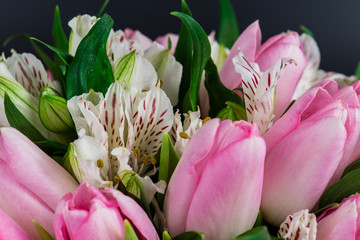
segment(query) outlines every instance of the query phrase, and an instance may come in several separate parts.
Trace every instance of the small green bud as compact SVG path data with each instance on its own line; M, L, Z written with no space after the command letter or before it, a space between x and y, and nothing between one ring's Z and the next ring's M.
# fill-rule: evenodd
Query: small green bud
M126 55L122 58L117 60L117 61L114 66L114 76L115 80L120 82L122 84L127 83L131 82L130 81L134 76L135 70L136 56L136 52L134 49L133 51Z
M153 56L148 59L151 63L156 71L158 75L158 78L162 79L164 73L167 68L169 60L169 55L171 54L171 50L167 49L168 50L164 50Z
M45 127L49 130L56 133L65 133L74 130L74 124L70 114L68 110L66 100L59 95L56 91L49 87L45 87L41 92L39 104L39 113L40 119Z

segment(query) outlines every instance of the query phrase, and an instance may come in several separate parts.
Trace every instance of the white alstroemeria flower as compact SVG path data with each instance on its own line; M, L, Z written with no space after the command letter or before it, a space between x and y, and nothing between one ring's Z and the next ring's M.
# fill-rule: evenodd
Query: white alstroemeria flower
M200 119L201 114L199 108L197 112L192 112L184 113L184 123L181 122L181 115L177 112L175 113L174 122L174 123L170 132L169 133L171 139L174 145L174 149L180 158L188 145L191 139L195 133L206 121L210 119L209 117L203 120Z
M106 149L106 153L102 158L98 158L99 156L80 154L81 151L77 152L79 165L75 167L81 168L87 166L98 167L97 171L89 170L91 173L85 175L94 183L96 187L103 187L104 184L116 187L124 171L131 171L136 173L144 184L146 194L152 198L156 191L164 192L164 183L153 184L149 184L148 176L156 173L155 165L156 161L155 156L161 145L163 133L169 131L174 121L174 115L172 111L172 106L166 94L159 87L155 87L145 92L133 86L127 84L123 85L119 82L115 82L109 88L105 96L100 93L93 92L74 97L68 101L68 108L74 120L77 131L84 136L76 141L85 140L91 138L92 149L99 149L99 153ZM89 180L89 179L77 177L79 181ZM79 142L74 142L75 149ZM87 172L87 170L80 170L77 172Z
M304 71L302 76L298 83L292 99L296 99L298 98L309 89L316 84L324 80L333 80L337 82L340 88L351 85L354 81L358 80L356 76L347 76L343 74L334 72L327 72L320 69L319 68L321 58L320 51L316 42L313 37L312 37L307 34L303 33L300 37L301 42L303 46L305 55L308 61L308 64Z
M281 75L281 74L287 63L292 63L294 60L286 59L281 59L272 67L265 72L264 73L260 72L259 66L255 63L251 64L246 60L244 54L241 52L232 59L235 67L236 72L241 74L244 94L245 106L247 114L247 120L252 123L256 123L259 126L260 134L264 134L272 124L275 101L276 87L277 81Z
M287 240L316 240L317 229L317 225L316 218L315 214L311 213L307 210L302 210L293 214L288 216L285 221L281 224L278 233L278 237L281 237Z
M170 99L173 106L177 104L178 100L178 96L179 90L182 74L183 67L180 63L176 61L175 57L171 54L171 50L164 47L156 42L152 42L154 43L145 51L144 56L147 60L151 62L157 73L158 78L161 80L162 84L161 88L164 90Z

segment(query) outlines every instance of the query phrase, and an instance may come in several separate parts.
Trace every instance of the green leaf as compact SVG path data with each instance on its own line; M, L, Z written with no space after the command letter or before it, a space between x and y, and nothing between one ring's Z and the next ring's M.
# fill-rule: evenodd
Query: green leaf
M219 120L222 120L229 119L233 121L245 120L247 119L246 112L244 108L238 104L230 101L226 101L226 103L227 107L223 109L218 113L216 117L221 119Z
M168 232L164 231L162 236L162 240L172 240L172 239Z
M30 37L30 40L34 40L42 44L47 47L58 55L63 62L68 65L73 61L73 56L57 48L45 43L40 40L33 37Z
M114 77L116 81L118 81L123 84L125 83L129 83L135 71L136 57L136 50L133 50L133 51L126 55L122 58L117 60L117 61L114 65Z
M313 38L314 38L314 34L305 26L304 25L300 25L300 29L305 33Z
M185 25L191 37L193 46L193 52L191 66L190 82L190 86L188 91L189 95L188 94L191 109L182 109L188 111L189 110L196 111L197 109L199 92L202 74L209 59L211 54L211 47L209 42L208 37L202 28L193 18L188 15L184 13L176 12L172 12L171 14L180 18Z
M174 148L170 138L166 131L163 135L163 136L160 155L159 172L159 181L163 180L168 183L179 161L179 158ZM159 194L158 197L158 201L160 206L162 206L164 201L164 195Z
M337 203L333 203L329 204L322 208L316 211L315 214L316 216L320 216L324 210L325 211L327 209L335 206L337 207L341 206Z
M39 107L39 113L40 119L45 127L49 130L53 132L60 133L68 133L75 130L75 126L69 111L67 107L67 103L66 99L62 98L56 91L49 87L44 87L41 92L40 96Z
M168 37L168 49L171 50L172 46L172 42L170 37Z
M343 173L341 177L342 178L348 173L352 171L360 168L360 158L356 160L347 166Z
M104 10L108 4L110 0L105 0L96 16L98 17L96 18L100 18L102 15Z
M64 155L67 151L67 146L63 144L53 141L35 141L37 142L33 142L46 153L49 155ZM62 162L57 162L61 165L63 165L63 160L60 161Z
M227 48L231 48L237 39L240 34L236 16L230 0L219 0L220 4L220 19L219 32L218 41L220 44L224 44Z
M179 235L172 239L175 240L202 240L204 238L204 234L202 233L191 231L190 232L186 232Z
M35 227L39 235L42 240L54 240L54 238L39 224L34 220L32 220L33 224Z
M28 121L15 105L9 96L7 92L5 92L4 101L5 114L10 125L10 126L15 128L21 132L33 141L42 141L46 140L38 130Z
M135 232L130 223L126 218L124 221L124 240L138 240L138 238Z
M54 47L64 52L67 52L69 47L68 39L67 38L64 32L61 21L60 12L59 8L60 7L56 6L54 16L52 32L53 39L54 43Z
M268 231L266 226L261 226L252 229L242 234L234 239L235 240L271 240L271 237Z
M140 200L138 202L151 219L151 215L150 210L148 203L143 186L142 184L134 172L126 170L122 170L124 171L121 171L119 176L123 185L125 186L126 190L137 198Z
M66 81L67 89L67 98L69 99L74 96L89 92L90 88L97 92L101 92L105 94L108 88L114 81L112 67L107 55L106 49L108 36L113 25L113 21L109 15L105 14L95 25L94 25L90 31L80 43L76 52L75 56L68 69Z
M260 210L259 210L256 220L254 224L253 228L262 226L263 224L262 214Z
M360 63L359 61L355 71L355 74L359 80L360 78Z
M235 92L228 89L221 83L217 68L211 57L206 65L205 72L205 86L207 90L209 97L210 106L209 115L211 117L215 117L222 109L226 107L226 102L229 101L236 103L243 108L245 113L244 103L242 99ZM246 117L246 112L245 115Z
M181 81L179 89L178 104L175 108L178 109L182 109L183 103L187 93L190 86L192 58L193 49L192 40L188 31L184 23L182 23L181 26L178 40L174 55L177 61L182 64L183 68L183 72ZM182 10L186 15L192 16L188 6L184 0L182 0Z
M360 169L356 169L348 173L339 181L329 187L323 194L320 199L319 206L319 208L322 208L327 205L335 202L336 203L340 203L343 199L348 197L356 193L360 192Z

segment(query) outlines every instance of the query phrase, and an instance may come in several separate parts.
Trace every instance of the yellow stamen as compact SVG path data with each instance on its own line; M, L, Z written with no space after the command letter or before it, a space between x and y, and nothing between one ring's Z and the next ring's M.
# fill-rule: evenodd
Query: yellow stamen
M114 185L117 185L120 181L120 177L116 176L115 176L113 180Z
M148 156L147 155L143 155L142 157L142 161L145 165L148 161Z
M151 155L150 158L151 163L154 165L158 162L157 161L153 155Z
M102 159L98 159L97 162L97 167L100 168L100 169L104 167L104 163Z
M188 134L184 132L181 132L180 131L179 136L184 139L188 139L189 138Z
M212 119L210 117L206 117L206 118L202 120L202 123L203 125L208 121Z
M156 85L157 87L158 85L161 89L163 85L163 81L160 79L158 79Z
M140 156L140 149L136 147L133 151L133 153L136 159L137 158Z

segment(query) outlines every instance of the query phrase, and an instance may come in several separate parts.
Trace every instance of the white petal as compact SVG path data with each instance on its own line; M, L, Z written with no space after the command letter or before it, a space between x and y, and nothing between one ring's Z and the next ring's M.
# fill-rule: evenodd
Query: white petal
M156 192L162 193L162 195L165 191L166 186L166 182L162 180L155 184L152 181L150 177L146 176L143 178L139 176L138 177L142 184L143 185L146 197L149 203L151 202Z
M114 149L111 151L111 154L117 158L119 163L119 168L117 172L117 175L120 175L120 172L124 170L126 170L133 171L133 170L129 164L128 165L130 155L130 151L127 149L123 147L119 147Z

